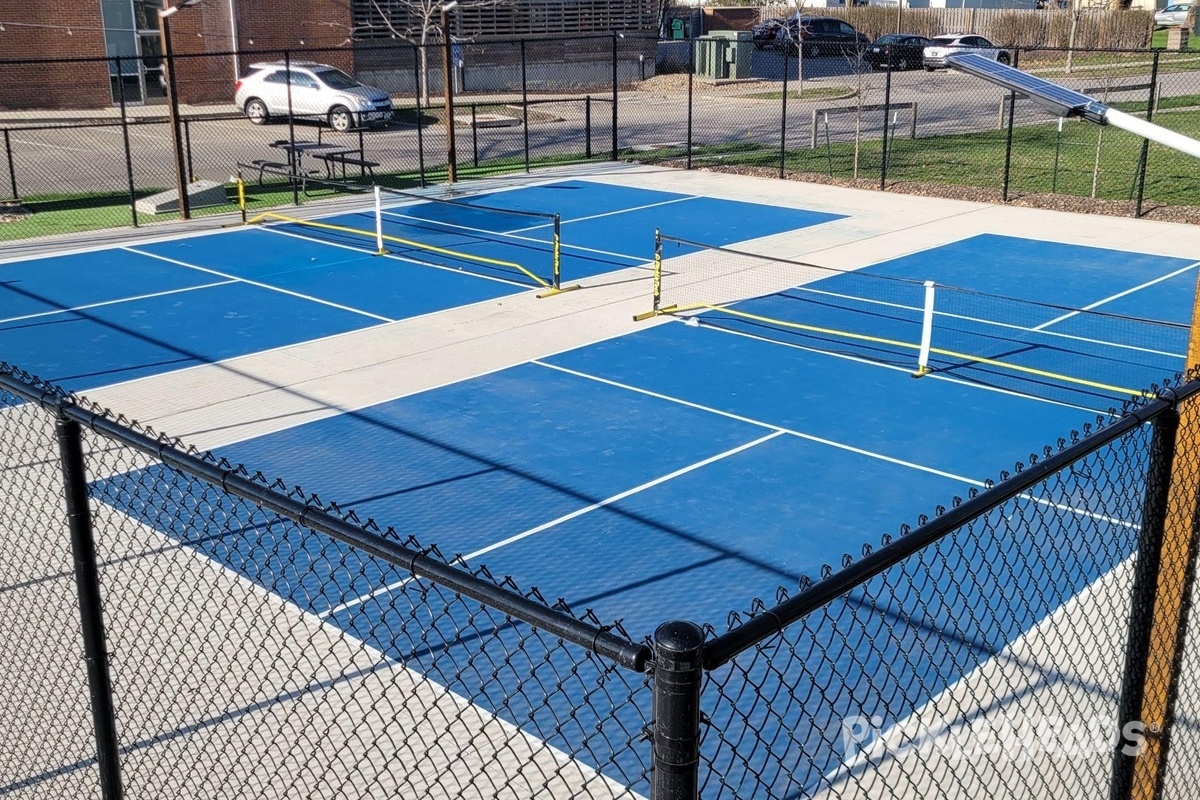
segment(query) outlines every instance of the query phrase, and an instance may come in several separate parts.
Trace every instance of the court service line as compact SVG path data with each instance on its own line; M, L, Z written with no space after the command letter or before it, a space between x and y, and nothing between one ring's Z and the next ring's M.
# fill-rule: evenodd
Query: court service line
M1177 276L1195 268L1200 264L1199 260L1168 274L1123 291L1071 312L1036 326L1033 330L1040 330L1068 319L1082 312L1092 310L1098 307L1161 282Z
M630 391L732 419L771 430L789 434L799 438L908 468L961 482L981 488L990 488L988 483L912 462L805 433L781 426L729 412L598 376L534 359L529 363L614 387ZM1095 513L1086 509L1046 500L1026 493L1019 496L1033 502L1124 527L1137 527L1134 523Z
M221 281L159 292L121 298L48 311L1 319L0 324L16 322L92 309L117 304L161 297L215 287L228 285L238 282L233 279Z
M359 309L325 300L312 296L244 278L153 253L143 251L131 246L124 246L120 249L180 266L225 278L238 282L305 300L330 307L364 316L384 322L392 322L396 320Z
M464 555L457 556L451 563L465 564L474 559L608 506L699 469L750 449L785 434L784 430L776 430L771 433L686 466L606 498ZM381 587L332 607L323 613L323 618L327 619L340 612L363 603L379 595L388 593L413 581L413 576Z
M406 257L390 253L382 253L383 257L402 262L444 271L462 276L467 276L520 287L527 289L539 288L533 283L523 283L494 276L490 276ZM293 232L281 230L271 224L258 229L308 242L347 250L369 256L375 256L379 255L373 251L344 244L307 237Z

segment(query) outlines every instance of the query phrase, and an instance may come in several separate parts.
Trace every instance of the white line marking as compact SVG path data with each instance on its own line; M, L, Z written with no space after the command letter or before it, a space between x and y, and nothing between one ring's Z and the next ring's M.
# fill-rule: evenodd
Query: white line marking
M630 212L643 210L688 201L704 199L700 196L689 195L669 200L663 201L591 215L567 220L560 220L561 224L564 225L612 216Z
M553 245L553 241L520 235L524 232L549 228L550 223L507 231L496 231L417 217L392 211L383 211L384 215L398 219L429 223L438 226L480 234L493 240L503 242L505 238L549 246ZM561 242L561 249L571 250L619 258L637 263L647 263L649 259L641 257ZM411 227L421 228L415 225Z
M130 246L125 246L120 249L187 268L203 272L290 296L364 316L384 322L394 322L395 320L358 309L278 287L225 273L156 254L143 251Z
M1100 306L1179 275L1197 267L1200 262L1195 262L1173 272L1098 301L1082 308L1048 321L1034 328L1034 330L1040 330L1068 319L1083 311L1092 310Z
M758 420L727 412L700 404L582 372L536 360L529 363L615 387L733 419L853 453L987 489L987 483L889 456ZM1061 510L1071 511L1091 518L1133 528L1132 523L1086 511L1078 508L1022 494L1023 498Z
M448 272L455 274L516 286L529 290L545 288L521 282L450 267L397 255L392 253L384 253L383 257L393 260ZM354 252L372 256L376 255L372 251L345 244L316 239L293 232L280 230L274 225L264 225L258 229L314 243L348 250Z
M12 141L17 143L26 145L80 153L94 154L94 150L82 148L78 148L41 142L32 141L13 138Z
M1047 326L1093 308L1077 309L1057 319L1032 328L1012 323L935 310L935 316L1002 328L1027 333L1033 333L1112 348L1123 349L1154 355L1183 359L1183 354L1169 352L1106 340L1097 339L1042 329ZM800 285L783 291L788 292L808 292L824 296L887 307L919 314L923 309L896 302L878 300L812 288L806 285ZM1130 322L1145 326L1186 330L1185 325L1149 320L1142 321L1134 318L1124 318ZM941 287L952 292L955 287ZM743 301L731 301L729 306ZM920 324L914 319L906 321Z
M752 448L785 434L784 430L776 430L769 434L676 470L600 501L576 510L467 554L457 557L452 563L464 564L481 556L610 505L681 476ZM326 619L351 607L359 605L377 596L407 585L414 578L407 578L384 586L328 609L322 617Z
M0 320L0 325L15 322L91 309L111 305L148 299L232 284L239 281L231 279L212 283L122 298L49 311L35 313Z
M819 355L846 360L869 366L903 373L911 376L912 369L883 363L851 355L814 348L735 330L710 325L705 328L723 334L743 337L777 346L787 347ZM1040 402L1107 416L1108 411L1052 399L1040 397L989 385L967 381L936 372L925 376L920 380L938 380L973 389L998 393L1025 400ZM677 322L684 323L680 318Z

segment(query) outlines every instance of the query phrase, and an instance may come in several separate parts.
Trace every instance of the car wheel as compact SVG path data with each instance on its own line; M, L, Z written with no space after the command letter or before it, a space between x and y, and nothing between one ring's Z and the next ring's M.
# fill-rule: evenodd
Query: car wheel
M1010 55L1006 52L1000 52L997 56L998 63L1006 65L1010 64Z
M904 58L900 58L896 63L896 68L900 71L906 71L909 69L909 65L908 61Z
M926 71L931 73L935 71L935 67L931 66L926 66L925 69Z
M252 124L261 125L269 122L270 118L269 112L264 102L257 98L251 98L245 103L244 111L248 119Z
M817 44L813 44L808 46L807 54L809 58L814 58L821 57L821 47Z
M343 106L336 106L328 113L328 124L336 131L343 132L353 127L354 117L351 111Z

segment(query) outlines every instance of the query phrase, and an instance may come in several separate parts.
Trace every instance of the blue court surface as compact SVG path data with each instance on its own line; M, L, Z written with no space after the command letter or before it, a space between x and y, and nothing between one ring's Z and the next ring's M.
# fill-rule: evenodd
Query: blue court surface
M1053 304L1186 324L1196 279L1195 262L996 236L977 236L870 267L869 275L913 278L1038 299L1046 316L1034 320L1028 303L1009 306L985 296L953 299L934 335L1051 374L1088 374L1092 382L1050 392L1039 376L981 364L935 364L933 373L914 381L910 354L833 343L828 335L770 336L744 319L707 313L699 326L675 319L629 335L223 448L218 454L303 487L475 566L623 625L637 639L668 618L684 618L722 628L727 616L842 559L987 482L1120 402L1104 385L1141 387L1181 370L1186 336L1181 328L1157 327L1150 343L1119 338L1129 329L1114 317L1061 313ZM914 709L960 678L978 654L999 652L1056 609L1037 598L1074 595L1134 552L1136 524L1094 516L1064 500L1058 520L1072 537L1107 543L1079 550L1109 557L1064 569L1038 562L1038 541L1065 531L1033 529L999 553L975 547L969 559L1006 560L1019 587L974 579L967 558L932 576L928 591L943 598L925 616L897 608L893 633L837 657L838 675L791 672L769 678L794 698L823 697L831 722L855 710L852 687L865 685L884 659L903 697L890 707ZM438 630L400 633L425 588L317 536L265 531L252 520L231 521L229 534L188 542L192 547L437 680L439 658L513 645L519 634L501 625L486 642L464 638L466 606L430 623ZM607 749L588 708L572 734L554 726L558 709L528 706L497 688L481 702L567 752ZM903 309L809 302L804 319L824 331L870 315L882 339L909 328L920 296ZM837 737L815 729L795 757L806 772L768 778L773 796L799 794L843 758ZM994 595L1053 585L1059 592L1033 593L1026 619L960 630ZM102 497L148 522L192 514L187 508L143 509L124 485L153 476L133 473L102 484ZM221 236L136 249L190 262L219 262ZM275 273L265 256L241 263L240 274L312 291L321 281L301 268ZM840 297L873 278L847 273L805 287ZM637 766L618 759L596 766L618 781L638 781ZM779 731L794 731L803 715L800 699L777 709ZM264 536L281 564L304 563L308 574L262 568ZM553 685L554 657L530 654L529 668ZM136 264L169 292L172 274L152 259ZM736 306L758 313L788 303L786 292ZM791 211L755 233L821 219ZM723 779L737 787L756 770L728 763ZM704 237L745 235L745 230L705 228ZM398 314L377 292L372 313ZM371 291L338 300L367 306ZM928 652L927 660L892 658L900 652ZM734 738L737 719L714 720ZM603 241L581 234L578 240L598 250ZM1029 329L1057 338L1028 338Z
M0 358L76 391L267 350L536 289L537 285L511 263L540 276L552 270L552 227L545 220L491 210L557 211L561 217L561 268L564 284L649 262L656 225L666 221L723 244L742 241L831 221L836 215L579 181L569 181L484 195L463 202L489 206L476 211L454 207L452 223L444 203L390 204L383 213L388 255L375 255L374 211L321 218L322 228L282 222L199 236L0 264Z

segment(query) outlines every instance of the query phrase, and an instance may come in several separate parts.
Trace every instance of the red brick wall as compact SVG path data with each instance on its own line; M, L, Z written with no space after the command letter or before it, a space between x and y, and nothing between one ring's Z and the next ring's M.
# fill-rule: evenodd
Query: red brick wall
M207 0L196 6L184 8L169 18L171 42L176 59L176 81L180 102L186 104L227 103L232 102L236 79L235 60L231 53L234 47L228 0Z
M243 71L250 62L260 60L274 60L282 57L281 49L290 50L292 59L314 61L330 64L353 74L354 64L353 52L348 41L351 30L350 3L345 0L296 0L286 5L286 12L282 12L278 0L237 0L239 47L250 52L242 58Z
M99 57L95 61L33 65L0 65L0 109L75 108L96 108L111 105L111 91L106 64L103 59L105 48L99 2L95 0L43 0L39 2L22 2L18 0L0 0L0 18L6 29L0 32L0 59L46 59L80 57Z

